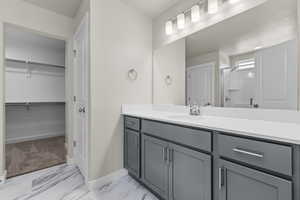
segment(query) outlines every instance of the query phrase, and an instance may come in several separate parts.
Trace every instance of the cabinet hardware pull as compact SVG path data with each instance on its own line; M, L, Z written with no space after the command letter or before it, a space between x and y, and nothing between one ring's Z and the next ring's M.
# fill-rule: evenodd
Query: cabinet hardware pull
M165 147L163 149L163 159L166 163L167 159L167 153L168 149L169 148Z
M219 190L221 190L223 185L223 169L221 168L219 168Z
M241 149L237 148L234 148L233 151L239 153L248 155L260 158L263 158L265 156L263 154L255 153Z
M173 161L173 157L174 151L170 149L169 150L169 163L172 163Z
M168 166L170 163L170 150L171 152L170 148L167 148L166 155L167 153L166 157L166 161Z

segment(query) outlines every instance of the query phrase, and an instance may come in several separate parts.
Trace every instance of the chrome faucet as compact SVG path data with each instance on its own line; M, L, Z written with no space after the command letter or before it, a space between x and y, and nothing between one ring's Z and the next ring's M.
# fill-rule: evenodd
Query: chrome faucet
M199 116L201 114L200 107L200 106L195 103L190 105L189 104L190 111L190 115L197 116Z

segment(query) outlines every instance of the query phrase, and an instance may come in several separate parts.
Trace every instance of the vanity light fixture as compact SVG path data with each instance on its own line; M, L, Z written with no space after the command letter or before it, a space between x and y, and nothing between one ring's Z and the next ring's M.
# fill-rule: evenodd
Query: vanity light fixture
M185 15L186 14L182 13L178 15L177 18L177 28L181 30L182 29L184 29L185 25Z
M219 7L218 2L218 0L208 0L208 13L211 14L216 14L214 13L218 12Z
M173 24L172 20L170 20L166 22L165 29L166 35L171 35L173 32Z
M165 34L168 35L172 35L174 32L174 25L176 20L177 28L179 30L180 30L184 29L186 25L186 21L185 17L186 14L190 13L191 18L191 22L194 23L200 21L201 13L206 11L203 8L206 4L207 1L207 10L208 14L213 14L219 11L219 0L199 0L199 2L191 8L188 9L179 14L174 18L169 19L165 24ZM231 2L236 2L240 0L238 0L225 0Z
M200 6L198 5L194 5L191 9L191 21L194 23L199 21L200 19Z

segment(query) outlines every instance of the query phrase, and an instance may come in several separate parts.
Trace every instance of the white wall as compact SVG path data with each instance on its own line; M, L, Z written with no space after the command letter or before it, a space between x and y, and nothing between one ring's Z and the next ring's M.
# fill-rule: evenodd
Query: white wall
M91 51L90 82L90 138L89 179L92 180L108 174L123 167L123 121L121 115L121 104L151 103L152 81L152 21L133 9L129 7L120 0L91 0ZM127 78L127 73L130 68L135 68L138 73L138 80L132 81Z
M28 65L23 63L11 62L6 61L5 64L6 69L5 78L5 97L6 103L44 102L65 102L65 71L63 68L59 68L39 66L31 66L29 73L28 70Z
M65 39L72 35L73 29L73 19L72 19L38 7L21 0L0 0L0 21L17 25L31 29L44 33L48 34L52 36L60 38Z
M41 8L32 5L20 0L0 0L0 47L3 47L3 23L9 23L28 28L34 31L43 33L43 34L60 39L68 39L72 35L74 26L73 19L65 17ZM0 145L0 176L2 176L5 170L5 164L4 143L5 143L4 106L3 108L4 102L4 63L3 59L4 55L3 48L0 48L0 66L3 70L0 70L0 87Z
M217 50L216 52L212 52L207 54L200 55L195 57L188 57L186 60L187 63L186 66L189 67L202 64L208 63L215 62L216 64L217 65L219 61L219 53Z
M184 30L175 32L173 35L169 36L165 35L165 22L171 18L175 17L181 12L192 7L194 4L200 2L197 0L186 0L177 4L173 7L169 9L160 16L154 19L153 26L153 42L154 50L162 46L192 34L198 32L198 31L213 25L231 17L239 14L259 5L266 2L268 0L242 0L234 6L224 6L220 9L218 13L214 15L208 15L202 16L200 22L193 24L188 24Z
M36 62L40 63L51 64L61 66L65 66L65 50L54 50L56 49L51 50L31 45L32 46L24 45L20 45L20 43L17 45L10 45L6 50L6 57L8 58L20 60Z
M15 39L14 41L7 41L5 45L5 54L6 58L8 58L27 61L31 61L41 63L57 65L61 66L65 66L65 50L63 47L62 49L47 47L47 46L30 43L26 42L27 41L19 40Z
M28 109L24 106L8 106L6 110L6 143L13 143L32 140L65 135L65 105L31 105Z
M153 58L153 104L174 104L185 105L185 78L186 60L185 43L185 39L182 39L171 44L155 50ZM170 85L166 84L165 78L169 75L173 81Z

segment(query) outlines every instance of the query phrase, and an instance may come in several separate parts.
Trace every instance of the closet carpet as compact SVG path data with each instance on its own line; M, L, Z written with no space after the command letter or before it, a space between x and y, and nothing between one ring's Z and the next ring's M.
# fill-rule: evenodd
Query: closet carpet
M65 136L55 137L51 138L32 141L20 142L22 143L8 144L6 146L6 162L7 176L12 177L16 176L46 168L65 163L66 161Z

